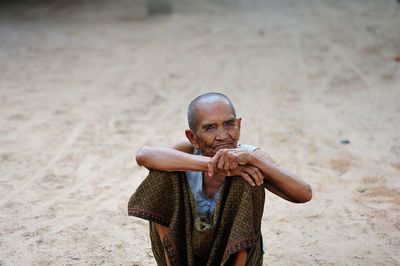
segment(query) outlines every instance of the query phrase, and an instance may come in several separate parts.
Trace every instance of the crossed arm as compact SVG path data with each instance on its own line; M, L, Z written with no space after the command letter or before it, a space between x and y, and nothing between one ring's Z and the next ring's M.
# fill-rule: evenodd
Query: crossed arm
M309 201L312 197L312 191L310 185L306 183L298 177L286 169L280 166L266 153L259 148L253 152L239 149L224 149L220 150L212 157L193 155L193 146L188 142L183 142L167 147L153 147L143 146L137 153L136 160L139 165L144 166L149 169L155 169L165 171L201 171L205 173L205 179L211 182L222 182L226 176L242 176L251 186L262 185L271 192L289 201L297 203L303 203Z

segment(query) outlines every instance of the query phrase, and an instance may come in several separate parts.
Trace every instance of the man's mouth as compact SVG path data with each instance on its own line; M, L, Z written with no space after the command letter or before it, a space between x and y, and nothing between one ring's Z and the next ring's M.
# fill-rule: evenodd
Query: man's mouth
M228 149L233 148L233 144L231 143L227 143L225 144L219 144L214 146L214 149L219 149L217 150L222 149Z

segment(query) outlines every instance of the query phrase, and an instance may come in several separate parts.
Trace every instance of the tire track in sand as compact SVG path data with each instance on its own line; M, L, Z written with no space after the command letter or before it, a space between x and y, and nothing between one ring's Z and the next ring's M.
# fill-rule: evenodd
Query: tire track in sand
M84 129L88 123L82 121L69 135L62 145L58 153L48 162L46 166L37 172L29 179L24 181L24 183L15 190L8 195L7 195L0 200L0 206L2 206L10 200L17 196L20 193L25 190L33 183L41 178L43 178L48 170L52 168L64 155L69 147L73 145Z

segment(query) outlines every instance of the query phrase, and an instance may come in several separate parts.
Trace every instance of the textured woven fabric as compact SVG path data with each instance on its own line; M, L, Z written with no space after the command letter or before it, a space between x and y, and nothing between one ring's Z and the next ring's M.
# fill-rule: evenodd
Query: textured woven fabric
M165 172L152 170L136 191L131 197L128 204L128 214L134 216L145 219L150 221L150 234L153 252L158 265L166 265L163 247L164 248L172 265L227 265L231 263L232 255L241 250L248 249L247 265L262 265L262 259L263 253L262 249L261 222L265 196L264 187L251 187L240 177L233 177L227 178L221 190L221 194L210 225L201 221L196 209L193 197L187 182L184 172ZM158 223L168 227L169 231L162 244L153 223Z
M194 171L186 171L185 173L192 193L195 200L196 205L197 209L201 216L209 218L213 213L216 207L219 197L220 191L219 189L211 199L203 192L203 173ZM238 148L249 151L254 151L258 148L251 145L245 144L238 144ZM196 155L201 155L201 151L198 149L194 149L193 154Z

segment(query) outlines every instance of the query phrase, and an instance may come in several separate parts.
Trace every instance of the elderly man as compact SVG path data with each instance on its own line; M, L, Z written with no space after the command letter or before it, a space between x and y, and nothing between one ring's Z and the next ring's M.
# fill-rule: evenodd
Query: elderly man
M262 265L263 251L262 247L261 224L265 196L264 188L277 195L291 202L302 203L309 201L312 196L311 187L295 175L277 164L268 154L257 147L238 143L240 135L241 118L237 118L233 104L225 95L218 93L208 93L199 96L190 103L188 110L189 129L184 132L189 142L179 143L169 147L141 147L136 156L137 163L151 170L149 175L132 196L128 205L128 215L136 216L150 221L150 233L153 252L158 265Z

